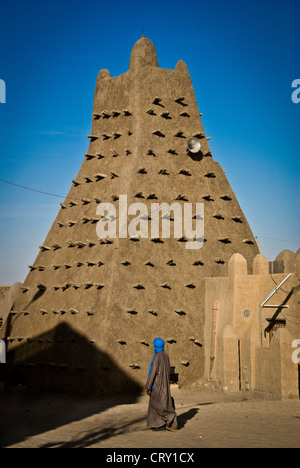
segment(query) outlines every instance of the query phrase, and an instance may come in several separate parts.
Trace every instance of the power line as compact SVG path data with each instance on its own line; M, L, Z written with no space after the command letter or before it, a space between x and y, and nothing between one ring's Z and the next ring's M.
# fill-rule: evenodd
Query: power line
M59 198L63 198L63 199L67 198L66 196L55 194L39 190L27 187L27 186L20 185L6 180L0 179L0 181L10 185L24 189L35 192Z

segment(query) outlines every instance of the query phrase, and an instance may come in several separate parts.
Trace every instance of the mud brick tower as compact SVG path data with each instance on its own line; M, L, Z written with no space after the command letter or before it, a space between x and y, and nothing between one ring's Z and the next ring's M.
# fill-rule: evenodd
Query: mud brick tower
M61 205L58 214L22 287L12 310L1 332L7 342L10 377L43 389L92 395L139 390L145 383L152 354L152 340L158 336L165 339L172 364L182 386L203 376L204 362L204 277L226 275L229 260L234 252L242 254L250 266L259 251L248 223L222 169L212 156L202 123L187 65L180 60L174 70L160 68L153 43L143 36L134 46L131 54L129 71L113 78L107 70L100 70L96 83L90 143L78 175L74 178L68 195ZM114 203L118 213L119 195L127 195L128 204L142 202L150 208L150 203L204 203L205 222L203 247L198 250L186 250L186 238L145 238L133 237L98 239L96 228L100 218L96 211L102 201ZM201 142L201 149L197 154L187 151L187 141L193 136Z

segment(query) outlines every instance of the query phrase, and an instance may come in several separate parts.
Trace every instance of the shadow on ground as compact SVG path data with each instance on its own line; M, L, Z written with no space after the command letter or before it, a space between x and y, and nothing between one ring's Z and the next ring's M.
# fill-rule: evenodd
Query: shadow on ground
M42 334L29 339L11 337L8 322L6 337L8 346L7 363L0 366L0 389L4 390L0 395L0 447L12 445L25 440L30 437L43 433L99 413L117 405L132 404L136 402L142 391L141 385L116 364L111 357L83 335L66 323L62 323ZM105 432L99 436L105 438Z
M22 390L12 392L6 392L0 396L0 448L7 447L24 441L29 438L81 420L105 411L116 406L132 404L136 400L131 396L125 396L101 400L99 399L90 399L53 394L35 394ZM94 441L101 441L127 430L129 425L139 421L133 421L122 426L114 427L108 426L90 434L86 434L77 440L73 442L74 447L87 446ZM58 446L72 446L72 442L61 442Z
M86 448L102 442L106 440L129 432L133 429L134 425L138 424L142 422L146 422L146 417L142 417L125 423L117 426L110 426L104 427L98 430L94 430L87 432L79 434L76 438L70 441L64 441L53 443L46 443L38 448Z

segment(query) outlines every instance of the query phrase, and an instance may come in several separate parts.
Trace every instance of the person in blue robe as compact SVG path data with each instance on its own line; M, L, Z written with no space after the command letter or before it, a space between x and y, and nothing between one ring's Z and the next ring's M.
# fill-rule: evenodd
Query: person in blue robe
M171 370L170 365L170 360L168 354L164 351L165 343L161 338L156 338L153 343L154 347L154 354L149 368L148 377L145 387L147 393L150 397L149 404L147 422L147 428L155 430L174 430L178 429L177 415L172 400L170 388L170 374Z

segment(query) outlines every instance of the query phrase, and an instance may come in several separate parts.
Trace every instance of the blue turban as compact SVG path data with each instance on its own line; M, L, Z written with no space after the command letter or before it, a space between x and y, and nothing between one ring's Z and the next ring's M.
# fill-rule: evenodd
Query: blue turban
M153 361L156 354L162 351L164 351L165 342L160 338L156 338L153 343L154 349L154 355L151 362L148 373L148 377L149 377L151 370ZM154 387L154 385L153 384L152 391Z
M156 338L153 343L154 347L155 354L157 354L159 352L164 351L165 342L160 338Z

